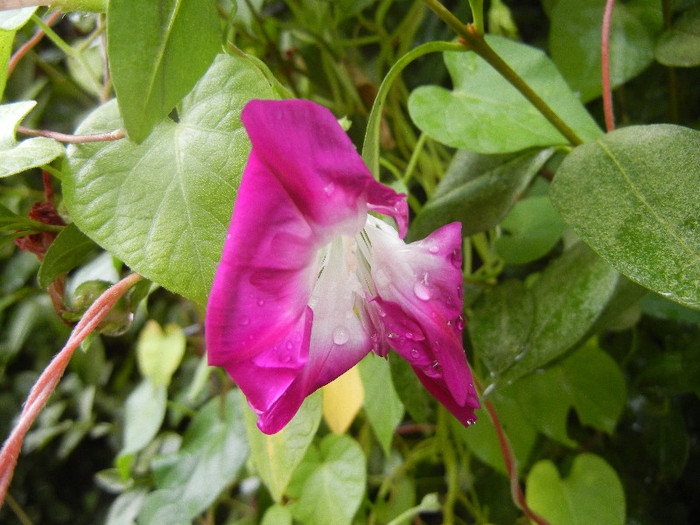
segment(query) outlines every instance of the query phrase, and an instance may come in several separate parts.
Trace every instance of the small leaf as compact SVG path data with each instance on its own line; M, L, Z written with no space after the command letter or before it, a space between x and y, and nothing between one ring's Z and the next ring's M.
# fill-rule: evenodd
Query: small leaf
M15 139L15 131L19 123L36 105L36 101L25 101L8 104L0 105L0 177L16 174L31 168L47 164L64 153L64 147L54 140L43 137L30 138L17 143ZM0 45L2 45L2 39L0 35Z
M115 499L110 508L105 521L104 525L133 525L147 494L147 490L143 488L137 488L123 493Z
M142 449L155 437L160 428L165 415L167 396L167 391L163 385L156 385L148 379L144 379L127 398L125 406L124 441L122 449L119 453L120 457L125 457Z
M433 194L411 224L410 239L416 239L424 237L439 227L454 221L460 221L463 225L462 235L466 237L493 227L503 219L517 198L527 187L538 171L552 155L552 150L535 151L531 150L507 155L484 155L462 150L456 153L449 168Z
M394 433L404 414L404 408L393 385L390 366L387 360L371 353L359 363L359 370L365 392L365 400L364 409L371 426L388 458Z
M291 512L287 506L276 504L268 508L263 517L261 525L292 525L293 519Z
M602 92L601 69L601 41L602 23L606 0L558 0L552 9L549 42L552 58L572 89L576 91L584 103L600 96ZM657 0L632 0L627 2L617 2L614 7L610 39L610 78L613 89L636 76L652 62L654 37L662 30L662 19L661 6Z
M472 52L444 52L444 59L454 85L453 91L437 86L421 86L411 93L408 104L410 115L418 127L431 137L449 146L481 153L509 153L532 147L564 144L568 142L540 112L514 87L484 60ZM487 35L486 40L493 48L584 142L592 140L601 135L599 127L574 95L549 58L541 50L501 37Z
M161 119L169 114L174 107L192 88L197 80L204 74L220 48L220 34L218 17L214 0L161 0L149 2L138 0L111 0L108 4L107 19L107 52L110 59L110 69L121 114L129 137L136 142L141 142Z
M510 212L500 224L502 233L495 243L495 251L509 264L524 264L539 259L548 253L555 247L564 231L566 226L552 205L548 196L535 196L518 201Z
M543 460L536 463L527 476L526 489L526 501L531 509L546 519L552 525L623 525L625 521L625 498L622 485L615 471L601 458L593 454L580 454L574 460L569 476L565 479L561 478L555 465L550 460Z
M274 501L281 502L286 489L296 468L303 459L312 441L320 423L322 400L320 394L315 394L308 397L292 420L279 433L272 435L266 435L259 430L256 424L256 416L246 405L243 409L243 413L253 462L258 472Z
M662 64L673 67L694 67L700 65L700 6L695 6L682 14L674 23L672 28L662 33L656 44L655 51L655 57Z
M358 368L355 366L333 381L322 388L323 398L323 417L331 431L336 434L344 434L352 423L360 410L364 399L364 391Z
M83 263L91 253L97 249L95 243L86 236L73 224L68 224L58 235L50 245L41 264L38 274L38 283L41 288L46 288L60 275L68 272Z
M111 142L75 145L68 148L68 166L63 183L64 198L72 219L84 233L143 276L189 298L205 304L221 254L240 178L250 150L250 144L239 119L243 107L251 98L271 98L273 94L267 81L257 68L245 58L219 55L207 73L182 103L179 122L161 121L145 142L137 146L125 140ZM105 132L122 126L114 102L99 107L80 126L77 133Z
M0 11L0 99L2 99L8 76L8 67L11 56L13 43L15 37L16 31L22 27L31 17L37 7L25 7L25 8ZM4 122L0 117L0 123Z
M157 322L151 319L146 322L140 334L136 347L138 365L142 375L152 380L155 385L169 385L172 375L180 364L185 351L186 341L184 333L178 325L172 324L166 325L164 331Z
M677 126L661 124L623 128L608 134L597 141L577 148L564 160L550 188L550 197L564 219L578 235L614 267L632 280L686 306L700 309L700 215L697 190L700 186L700 132Z
M302 523L310 525L350 525L364 495L366 478L365 458L361 448L354 439L344 435L328 435L321 441L318 462L312 465L306 465L306 476L298 499L291 507L294 517Z

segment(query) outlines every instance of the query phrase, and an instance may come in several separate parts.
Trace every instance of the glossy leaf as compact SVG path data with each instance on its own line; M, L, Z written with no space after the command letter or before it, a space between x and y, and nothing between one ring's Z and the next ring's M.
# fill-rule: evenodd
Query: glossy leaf
M175 106L192 88L209 66L220 48L220 34L218 17L214 0L161 0L146 2L139 0L111 0L108 4L107 19L107 51L110 61L110 70L124 124L129 137L136 142L141 142L161 119L169 114Z
M270 493L274 501L281 502L294 471L304 457L312 441L321 420L322 399L320 393L308 397L290 423L281 431L272 435L266 435L259 430L256 424L256 416L246 404L243 409L247 434L250 445L252 461L260 477Z
M159 490L150 494L146 499L138 521L142 523L142 516L160 512L164 502L175 507L170 515L176 517L178 522L190 523L192 519L206 509L235 478L248 456L248 448L241 411L238 390L230 390L223 403L219 398L211 399L203 408L199 409L185 432L180 450L176 453L159 457L153 461L154 477ZM164 518L148 520L151 523L172 523Z
M393 384L390 366L386 360L371 353L359 363L359 370L365 392L365 398L364 409L371 426L388 458L391 449L391 445L396 428L403 418L404 408Z
M516 199L527 187L538 171L552 155L552 150L537 151L533 150L505 155L484 155L462 150L456 153L450 166L433 194L412 222L409 237L415 239L424 237L439 227L454 221L462 221L462 235L467 236L492 228L502 220L513 205Z
M240 122L240 112L249 99L272 97L272 91L262 74L245 58L220 55L192 92L183 100L179 123L164 119L143 144L137 145L124 140L105 143L74 145L68 149L69 164L63 185L65 202L74 221L84 233L145 277L198 302L205 303L221 253L241 175L250 150L249 142ZM99 107L79 126L78 133L106 132L122 126L114 102Z
M136 357L142 375L149 378L154 384L168 386L172 375L178 367L185 352L186 342L185 336L179 325L171 324L166 325L164 331L156 321L151 319L147 321L140 333L136 346Z
M694 67L700 65L700 6L695 6L682 14L674 23L672 28L664 32L658 40L654 51L656 59L662 64L673 67Z
M331 523L335 525L350 525L364 495L366 478L365 465L365 458L359 444L353 439L344 435L328 435L320 442L320 449L317 454L307 455L303 469L300 473L303 481L297 478L296 483L301 491L294 496L298 498L291 507L294 517L302 523L310 525L325 525Z
M583 102L587 102L601 95L602 91L601 70L601 39L603 15L606 0L588 0L583 3L578 0L558 0L551 12L551 28L549 36L549 46L553 60L573 90L577 92ZM610 40L610 78L613 89L636 76L653 61L654 40L662 27L661 6L657 0L632 0L628 2L617 2L614 7Z
M86 236L73 224L69 224L59 233L49 247L45 255L38 273L38 280L40 288L45 288L49 286L54 279L60 275L69 271L83 263L91 253L95 251L97 247L94 242Z
M568 142L526 98L487 63L473 52L446 52L444 58L454 86L452 92L440 86L422 86L413 91L409 98L409 112L416 125L432 138L453 147L483 153L509 153L532 147L564 144ZM487 41L493 48L547 103L582 140L590 141L601 135L600 129L581 103L576 98L549 58L541 50L501 37L487 35Z
M15 131L19 123L36 105L36 101L24 101L8 104L0 105L0 177L16 174L29 169L47 164L64 153L64 146L50 138L38 137L26 139L18 143L15 138Z
M575 458L569 474L565 479L561 478L555 465L549 460L540 461L533 467L527 477L526 488L526 500L531 509L546 519L552 525L621 525L625 523L625 497L621 483L615 471L601 458L593 454L580 454Z
M575 149L562 163L550 191L551 198L564 219L578 235L614 267L632 280L686 306L700 309L700 218L698 205L700 178L700 132L674 125L650 125L624 128L608 134L596 142Z

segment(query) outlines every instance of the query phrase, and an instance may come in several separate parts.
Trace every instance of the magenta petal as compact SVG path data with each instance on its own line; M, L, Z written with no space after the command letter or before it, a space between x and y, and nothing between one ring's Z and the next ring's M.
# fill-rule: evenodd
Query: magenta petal
M465 426L469 426L475 422L477 418L473 410L480 408L477 395L470 380L470 390L469 390L466 403L462 405L456 403L450 392L446 390L444 382L438 380L430 377L421 370L414 367L414 371L425 388Z

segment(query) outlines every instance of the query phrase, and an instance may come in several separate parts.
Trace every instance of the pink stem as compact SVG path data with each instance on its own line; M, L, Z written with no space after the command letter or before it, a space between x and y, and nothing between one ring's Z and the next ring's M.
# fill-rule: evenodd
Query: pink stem
M109 310L129 288L142 277L137 274L131 274L105 291L87 310L74 329L65 345L44 370L32 388L26 400L18 421L0 451L0 508L3 502L18 459L24 437L37 416L44 406L63 374L73 352L78 346L95 328Z
M45 34L44 29L39 29L25 44L21 46L11 58L9 63L7 76L9 77L21 58L41 40ZM48 27L54 24L63 13L57 11L52 14L45 22Z
M610 79L609 54L609 50L612 16L615 0L607 0L604 12L602 27L601 52L602 84L602 92L605 118L606 128L609 133L615 129Z
M53 131L45 130L35 130L27 128L23 126L17 126L16 131L22 134L32 136L40 136L54 139L60 142L73 143L84 143L116 140L124 138L125 135L123 130L119 129L107 133L83 135L71 135Z

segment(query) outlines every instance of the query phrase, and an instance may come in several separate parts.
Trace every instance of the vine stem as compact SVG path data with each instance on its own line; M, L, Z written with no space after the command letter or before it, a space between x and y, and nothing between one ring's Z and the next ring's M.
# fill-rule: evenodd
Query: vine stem
M609 48L611 28L612 16L615 0L606 0L602 24L601 47L601 65L602 87L602 92L606 130L609 132L615 129L610 77L609 56Z
M550 525L546 519L536 513L528 506L523 492L518 479L517 462L511 445L504 430L501 425L496 411L491 401L485 400L486 408L493 423L496 430L510 483L511 494L514 504L523 511L529 519L539 525ZM479 380L474 377L474 381L479 390L483 392L483 388Z
M3 502L18 459L24 437L37 416L44 406L60 380L74 351L87 336L93 331L104 316L129 288L143 277L134 273L108 288L87 310L75 327L65 345L44 370L30 391L18 420L0 451L0 508Z
M40 42L45 35L45 31L40 27L29 40L19 48L11 58L8 67L7 77L11 75L17 64L25 54ZM62 16L62 12L56 11L45 21L46 26L50 27L52 25Z
M22 134L30 136L40 136L50 138L60 142L71 143L85 143L118 140L124 138L125 134L121 128L107 133L83 135L71 135L48 130L36 130L27 128L23 126L17 126L16 131Z
M479 33L473 25L465 25L458 19L437 0L422 0L426 6L430 9L458 34L460 43L477 54L487 62L525 97L572 145L576 146L582 144L582 140L533 89L500 57L486 41L483 34Z

